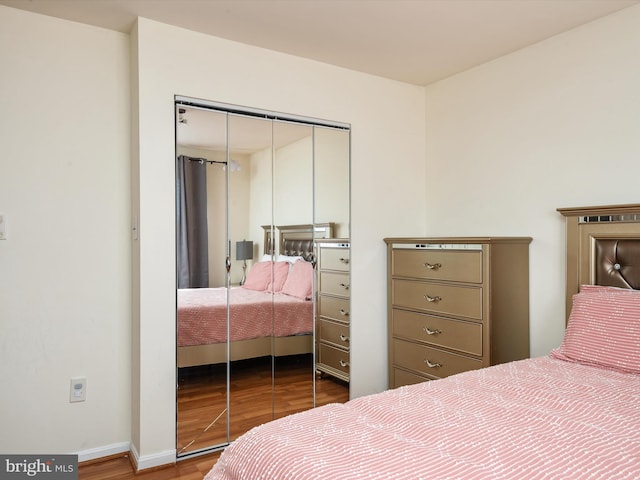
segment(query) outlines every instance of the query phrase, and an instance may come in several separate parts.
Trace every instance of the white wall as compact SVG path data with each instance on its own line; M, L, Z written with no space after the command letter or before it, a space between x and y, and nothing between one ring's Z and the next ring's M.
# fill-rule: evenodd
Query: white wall
M313 151L312 137L308 136L302 139L276 149L274 153L275 157L273 169L273 220L275 225L286 225L308 223L313 223L313 173L312 169ZM267 218L265 223L262 219L261 224L269 223ZM311 127L304 127L311 132Z
M165 219L173 214L173 98L174 94L349 123L352 127L352 376L352 396L383 390L386 386L386 264L383 237L388 235L421 234L426 214L422 186L424 175L424 89L204 35L140 18L137 29L139 91L140 225L141 272L140 345L140 384L140 415L134 414L134 424L142 433L134 446L143 459L175 447L173 434L174 406L170 401L175 387L173 358L175 346L174 309L166 300L174 295L174 244L173 225Z
M0 6L0 146L0 211L8 215L8 240L0 241L0 421L0 451L4 453L82 453L81 459L93 456L128 450L130 435L130 304L131 298L129 232L129 72L128 35L33 14ZM87 377L86 402L69 403L70 377Z
M532 356L543 355L560 343L563 334L565 273L564 256L564 219L555 208L588 205L637 203L640 172L640 60L640 7L632 7L427 87L427 230L430 235L515 235L534 237L530 248L531 336Z

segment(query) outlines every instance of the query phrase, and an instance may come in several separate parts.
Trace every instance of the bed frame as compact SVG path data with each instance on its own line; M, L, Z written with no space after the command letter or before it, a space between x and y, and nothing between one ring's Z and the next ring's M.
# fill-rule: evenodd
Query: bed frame
M591 207L559 208L559 212L566 217L566 316L567 322L571 311L573 295L577 293L581 284L605 285L625 288L640 289L640 203Z
M334 238L334 233L335 227L334 223L325 223L321 224L314 224L278 226L273 227L268 225L262 227L264 231L264 254L276 255L301 256L306 260L315 264L315 250L314 246L315 240L319 239ZM275 249L272 237L275 230L279 233L278 237L279 241Z
M334 223L329 223L311 225L263 226L264 234L264 253L274 255L280 254L292 256L301 256L306 260L315 264L315 251L314 247L315 239L324 238L333 238L334 232ZM313 334L282 337L264 337L233 342L229 342L229 360L233 361L268 356L285 356L309 353L313 353ZM223 363L227 362L227 343L177 347L177 362L178 368ZM274 248L273 236L278 239L277 248Z

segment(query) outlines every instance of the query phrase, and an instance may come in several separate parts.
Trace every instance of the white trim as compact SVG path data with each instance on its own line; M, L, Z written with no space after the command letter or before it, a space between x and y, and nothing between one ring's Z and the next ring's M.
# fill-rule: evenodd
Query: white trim
M174 449L141 457L132 443L130 449L131 454L136 473L146 469L164 466L174 465L176 462L176 450Z
M128 453L130 449L130 442L122 442L118 443L104 446L77 452L79 462L83 462L113 455L124 453Z

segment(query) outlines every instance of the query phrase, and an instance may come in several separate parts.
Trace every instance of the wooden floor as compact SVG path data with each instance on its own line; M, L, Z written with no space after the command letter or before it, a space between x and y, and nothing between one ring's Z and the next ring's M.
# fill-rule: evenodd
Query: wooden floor
M179 372L177 404L177 448L178 456L195 452L207 447L225 445L253 427L290 414L313 408L314 368L311 354L277 358L274 365L269 357L233 362L230 374L229 409L227 413L226 382L226 367L217 365L183 369ZM343 402L348 400L348 385L331 377L322 377L315 375L316 407L331 402ZM230 425L227 432L227 419Z
M179 460L174 466L146 470L136 474L133 469L128 456L115 457L105 460L82 465L79 468L78 480L197 480L202 480L206 474L212 467L220 456L220 452Z
M226 443L226 412L218 418L226 407L226 369L213 366L184 369L179 373L178 390L178 455L183 457L173 466L145 471L135 474L128 456L118 456L100 461L81 465L79 469L79 480L111 479L116 480L197 480L201 480L218 459L220 452L188 457L188 453L213 445ZM300 356L277 359L273 370L271 363L258 360L235 362L231 369L230 426L229 432L232 440L255 425L312 407L314 375L311 368L311 357ZM348 384L332 377L315 375L316 399L317 406L333 402L344 402L348 400ZM276 371L274 381L270 380L272 370Z

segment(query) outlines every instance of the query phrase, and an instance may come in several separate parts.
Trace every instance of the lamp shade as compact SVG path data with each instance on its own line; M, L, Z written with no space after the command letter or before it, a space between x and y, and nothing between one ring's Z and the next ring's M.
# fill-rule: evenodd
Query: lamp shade
M236 242L236 260L249 260L253 259L253 242L244 240Z

